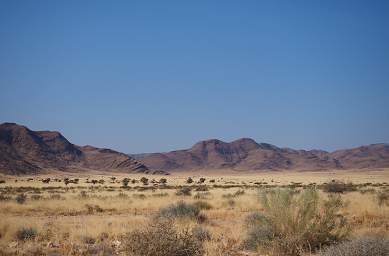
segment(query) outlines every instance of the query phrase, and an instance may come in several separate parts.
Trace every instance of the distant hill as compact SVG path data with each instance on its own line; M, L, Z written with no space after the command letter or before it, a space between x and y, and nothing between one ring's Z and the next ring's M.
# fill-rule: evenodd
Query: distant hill
M4 123L0 125L0 172L8 174L33 174L38 173L44 170L50 170L54 169L59 170L75 169L79 168L86 169L110 171L135 172L141 172L148 173L152 171L139 161L125 154L108 149L104 149L87 146L82 147L72 144L58 132L50 131L33 131L24 126L18 125L14 123Z
M247 138L242 138L229 143L214 139L202 141L198 142L189 149L162 153L140 154L136 158L152 169L168 171L181 170L210 169L222 169L226 168L238 170L314 170L337 169L366 168L380 168L389 167L389 144L375 144L352 149L340 150L332 153L320 150L298 150L286 148L280 148L270 144L262 143L258 143L251 139Z

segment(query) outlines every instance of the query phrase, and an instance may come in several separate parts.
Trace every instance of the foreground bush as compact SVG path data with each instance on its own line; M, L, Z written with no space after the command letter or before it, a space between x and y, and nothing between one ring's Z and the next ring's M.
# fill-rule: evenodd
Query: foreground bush
M135 256L199 256L204 254L203 249L202 242L194 236L190 230L178 230L172 218L159 218L156 218L144 229L135 230L126 236L125 247L125 251L126 255Z
M336 245L330 247L319 255L324 256L385 256L389 255L389 239L383 237L375 236L369 236L367 237L363 237L350 241L344 242L340 244Z
M296 194L287 189L278 189L267 193L265 192L261 194L261 201L263 208L263 213L255 213L249 216L247 220L248 232L247 238L243 245L249 249L260 249L268 251L271 253L285 255L300 255L307 251L314 251L322 247L323 245L330 244L343 239L348 235L349 231L344 219L338 212L343 205L342 201L339 195L330 194L328 199L320 203L318 192L314 189L306 189L301 194Z

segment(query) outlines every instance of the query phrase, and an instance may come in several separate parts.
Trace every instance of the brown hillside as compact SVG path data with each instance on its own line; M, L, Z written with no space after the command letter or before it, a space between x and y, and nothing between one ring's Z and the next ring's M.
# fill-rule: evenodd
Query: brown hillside
M136 172L147 172L150 170L138 161L122 153L107 149L101 149L88 146L84 147L77 146L71 143L58 132L46 131L32 131L25 127L12 123L5 123L0 125L0 171L9 174L28 174L37 173L45 169L52 169L65 170L69 167L75 168L79 167L97 170Z

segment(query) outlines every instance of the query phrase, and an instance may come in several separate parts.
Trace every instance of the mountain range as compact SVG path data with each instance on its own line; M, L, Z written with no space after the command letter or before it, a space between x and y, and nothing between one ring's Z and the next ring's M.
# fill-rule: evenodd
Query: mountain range
M52 170L71 171L82 171L95 170L107 172L118 171L128 173L136 172L147 173L163 173L186 170L211 169L229 169L245 171L250 170L310 170L380 168L389 167L389 145L384 143L365 146L331 152L320 150L298 150L287 148L282 148L266 143L258 143L249 138L243 138L228 143L214 139L202 141L195 144L189 149L173 151L172 152L129 155L112 150L90 146L78 146L73 144L58 132L54 131L33 131L24 126L13 123L2 123L0 127L0 173L16 175L25 174L35 174Z
M0 172L8 174L33 174L53 170L93 170L110 171L133 172L142 172L147 173L151 170L135 159L125 154L108 149L103 149L90 146L78 146L71 143L57 131L33 131L24 126L18 125L14 123L4 123L0 125Z
M229 143L214 139L202 141L195 144L189 149L162 153L140 154L131 156L142 162L147 166L152 169L168 171L181 170L210 169L216 169L253 170L316 170L339 169L382 168L389 167L389 145L384 143L380 144L375 144L331 152L320 150L298 150L287 148L282 148L266 143L258 143L249 138L242 138Z

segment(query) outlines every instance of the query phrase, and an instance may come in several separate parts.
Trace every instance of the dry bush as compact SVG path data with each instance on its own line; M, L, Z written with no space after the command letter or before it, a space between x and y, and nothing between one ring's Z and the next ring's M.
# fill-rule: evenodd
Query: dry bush
M189 229L179 230L176 226L173 219L169 218L155 218L150 222L148 226L143 229L136 230L126 235L125 240L125 255L136 256L199 256L204 254L203 249L202 242L195 238L192 232Z
M258 248L271 251L275 254L290 255L300 255L306 251L314 251L318 249L323 245L330 244L343 239L349 234L349 229L345 222L345 219L338 213L343 205L343 203L339 195L330 194L327 200L320 202L318 192L313 189L306 189L299 194L294 194L288 189L281 189L273 190L267 193L263 192L261 195L261 201L263 208L263 213L257 213L249 216L247 220L248 232L244 245L247 249L256 249Z
M160 209L157 216L160 217L162 216L170 218L185 218L196 219L199 217L201 209L199 207L192 204L186 203L182 201L181 201L175 204L171 205L170 205L164 208Z
M238 190L235 192L231 194L232 193L224 194L223 197L226 198L234 198L245 194L245 191L243 189L239 189L241 190Z
M367 237L362 237L354 240L341 243L337 245L330 246L330 247L319 255L323 256L385 256L389 255L389 239L381 236L365 236Z
M37 231L33 228L24 228L24 227L17 230L16 234L16 238L21 241L29 240L30 239L34 239L37 235Z
M177 196L191 196L191 188L189 187L181 187L183 188L178 189L176 193Z
M212 209L212 205L207 202L203 201L197 201L192 204L197 208L201 210L208 210Z
M192 229L192 233L194 237L198 240L202 242L206 241L210 241L212 237L210 232L208 230L201 226L196 226Z
M195 194L193 198L198 200L199 199L204 199L202 200L210 199L210 198L212 194L209 192L199 192Z
M239 240L235 239L222 235L214 239L212 243L210 243L208 248L207 249L207 254L205 255L216 256L236 256L247 255L249 254L244 254L243 255L241 246L239 244Z
M341 193L353 191L356 191L356 186L354 186L351 182L347 183L340 181L332 180L331 182L323 184L322 189L323 187L323 191L333 193Z
M379 206L383 206L385 205L389 206L389 191L381 191L377 193L377 198L378 204Z
M205 185L201 185L197 187L196 187L195 191L203 191L201 192L209 191L208 187Z
M17 195L15 199L18 204L24 204L26 202L27 196L24 194L21 194Z

